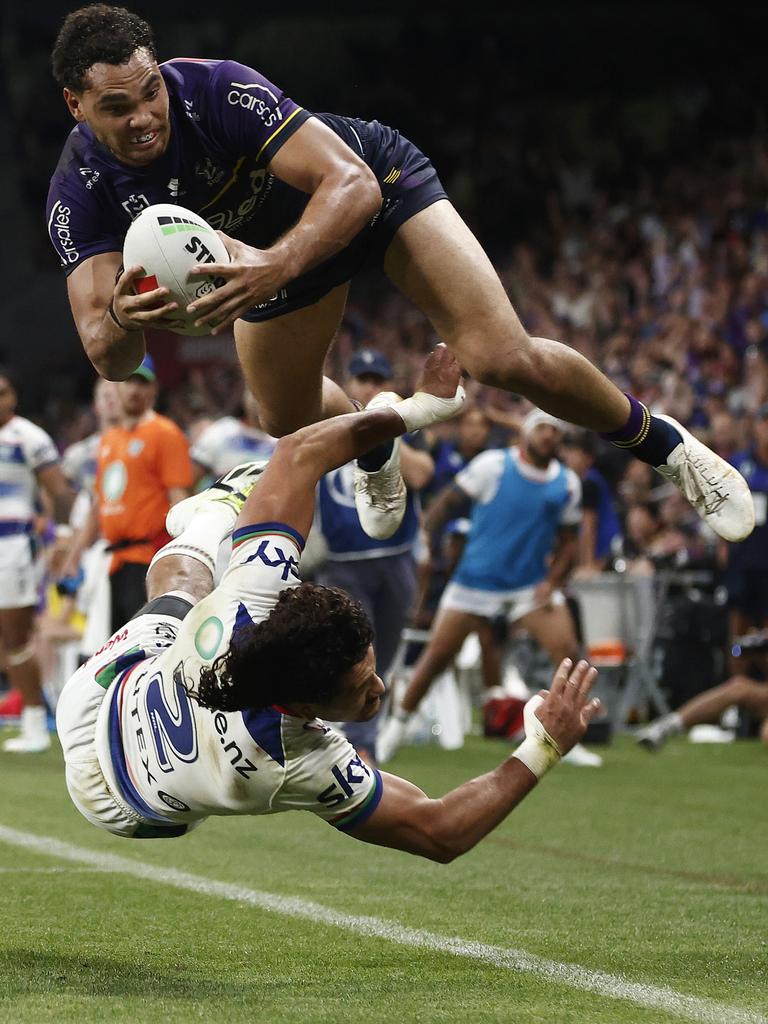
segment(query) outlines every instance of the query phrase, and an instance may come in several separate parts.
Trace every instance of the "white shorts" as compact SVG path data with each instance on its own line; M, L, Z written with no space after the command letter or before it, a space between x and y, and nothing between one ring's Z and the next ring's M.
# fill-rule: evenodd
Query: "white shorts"
M439 605L439 610L448 609L461 611L489 619L503 617L510 623L518 620L536 609L550 605L560 605L564 603L564 595L559 591L554 591L546 601L537 601L535 597L535 585L508 591L491 591L468 587L455 582L449 582L444 589Z
M23 608L37 605L39 596L39 586L41 578L40 565L34 554L32 539L28 534L19 534L0 538L0 579L3 583L0 587L0 609L8 609Z
M174 642L180 623L179 617L149 612L136 617L115 633L91 659L79 668L66 684L57 703L56 725L66 764L66 783L73 803L88 821L116 835L134 836L141 825L144 836L151 837L152 833L146 822L108 785L100 764L96 741L98 720L108 709L107 695L111 693L109 682L109 667L121 657L138 648L144 659L158 656ZM97 670L102 676L102 682L97 681Z

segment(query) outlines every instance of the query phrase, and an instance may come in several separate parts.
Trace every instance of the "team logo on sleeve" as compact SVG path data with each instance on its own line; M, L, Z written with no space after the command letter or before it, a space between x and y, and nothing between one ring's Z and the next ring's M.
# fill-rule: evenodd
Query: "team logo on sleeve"
M282 114L279 108L279 102L277 96L265 86L258 83L245 83L231 82L227 98L229 104L254 112L268 128L282 120Z

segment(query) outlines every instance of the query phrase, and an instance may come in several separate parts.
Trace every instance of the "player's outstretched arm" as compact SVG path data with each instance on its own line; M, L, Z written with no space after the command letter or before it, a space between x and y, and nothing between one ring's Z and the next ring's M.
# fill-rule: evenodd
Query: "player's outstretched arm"
M118 277L123 259L119 252L98 254L86 260L74 270L67 280L68 292L72 314L86 353L99 374L107 380L124 380L139 366L145 354L145 343L143 328L148 326L163 327L162 319L176 308L176 302L167 302L168 289L162 287L140 295L134 295L134 280L143 273L140 267L129 268Z
M278 522L287 524L306 537L312 523L316 485L324 474L341 466L374 447L404 433L455 416L461 409L464 399L460 367L445 345L438 345L428 357L415 395L393 406L335 417L310 425L280 439L267 468L247 500L237 522L237 530L255 523Z
M368 820L348 834L365 842L397 849L443 863L449 862L472 848L501 822L535 786L539 778L579 741L601 704L588 696L597 674L584 660L575 666L566 658L555 672L551 688L532 698L526 707L526 738L514 753L493 771L469 781L439 799L431 799L410 782L383 772L383 795L378 807Z

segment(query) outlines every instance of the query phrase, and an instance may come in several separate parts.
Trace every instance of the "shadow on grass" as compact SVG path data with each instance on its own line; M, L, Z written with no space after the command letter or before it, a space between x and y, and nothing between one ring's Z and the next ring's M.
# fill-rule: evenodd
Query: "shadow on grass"
M225 997L229 1000L270 987L269 982L262 986L257 982L239 985L236 981L205 977L193 963L164 964L162 969L155 969L149 964L133 959L90 954L63 954L24 949L5 949L3 953L3 963L0 969L0 1002L21 996L66 994L83 996L138 997L154 999L216 997Z

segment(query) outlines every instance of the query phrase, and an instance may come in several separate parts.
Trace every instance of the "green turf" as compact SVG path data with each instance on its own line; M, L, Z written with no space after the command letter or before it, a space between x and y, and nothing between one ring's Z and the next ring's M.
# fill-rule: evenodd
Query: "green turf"
M407 926L526 952L768 1015L768 750L753 741L703 747L678 740L654 757L622 738L607 749L602 770L560 766L500 828L471 853L446 867L358 844L307 814L211 821L181 840L132 842L112 838L82 821L66 797L59 750L39 756L0 755L0 825L163 867L173 867L212 879L309 900L351 915L372 915ZM12 1022L232 1021L265 1022L546 1022L550 1024L659 1024L686 1019L538 977L376 938L122 875L100 872L0 843L0 1020ZM509 748L473 737L459 753L423 747L405 749L391 767L436 795L493 766Z

